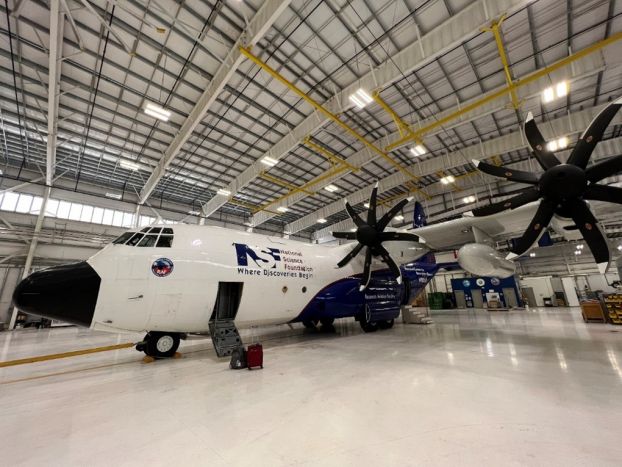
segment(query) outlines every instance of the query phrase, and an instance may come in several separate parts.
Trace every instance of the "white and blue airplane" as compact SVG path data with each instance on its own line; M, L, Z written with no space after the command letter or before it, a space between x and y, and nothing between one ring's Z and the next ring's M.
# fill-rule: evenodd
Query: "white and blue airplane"
M415 205L414 230L387 229L389 223L409 200L401 201L378 220L376 213L377 188L373 189L365 220L346 202L346 209L358 229L354 232L333 232L334 237L356 242L339 245L315 245L263 235L197 225L156 225L126 232L85 262L53 267L31 274L17 286L13 298L15 306L24 312L103 331L118 332L148 332L137 348L154 357L173 356L181 338L192 333L207 333L215 322L227 321L241 327L300 322L312 328L316 324L330 325L336 318L355 317L366 332L391 327L402 305L416 298L440 267L429 253L459 248L457 260L463 269L480 276L510 277L516 271L512 259L530 250L550 223L563 236L581 232L603 273L612 258L605 238L585 199L622 203L622 189L596 183L622 170L622 155L587 167L589 157L622 102L622 98L606 107L582 135L566 163L561 163L547 147L531 116L526 121L525 132L534 154L544 171L542 176L474 161L482 172L532 186L512 198L477 209L463 218L427 226L421 205ZM531 217L531 223L505 259L493 246L492 238L521 230Z

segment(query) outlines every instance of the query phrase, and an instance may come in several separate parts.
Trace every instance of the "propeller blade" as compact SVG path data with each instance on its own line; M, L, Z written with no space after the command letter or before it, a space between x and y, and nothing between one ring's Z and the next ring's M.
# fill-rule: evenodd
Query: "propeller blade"
M370 281L371 276L371 272L372 254L371 248L368 247L366 251L364 268L363 275L361 279L361 284L358 290L362 291L366 289Z
M376 226L376 215L377 199L378 183L376 183L372 191L369 204L367 222L368 225L374 227Z
M567 162L585 169L592 153L597 144L601 141L603 135L607 127L622 105L622 96L604 108L592 121L578 141Z
M366 225L365 223L352 207L346 199L345 203L345 207L348 214L358 228Z
M590 200L595 200L615 203L618 204L622 204L622 188L617 187L596 184L588 186L584 194L584 198Z
M379 253L383 261L387 264L394 275L398 284L402 284L402 277L401 270L384 247L380 245L378 248Z
M504 178L507 180L521 183L537 185L539 181L539 177L535 174L524 171L511 169L500 166L493 165L473 159L472 162L479 170L487 174L497 177Z
M386 213L384 215L377 224L377 231L383 231L391 220L394 218L397 213L401 211L401 210L410 200L410 198L402 200L398 203Z
M380 235L380 241L402 241L419 242L419 237L414 234L403 232L382 232Z
M472 212L473 216L480 217L491 215L509 209L513 209L537 200L540 195L538 188L533 187L525 189L518 195L500 202L474 209Z
M614 175L622 171L622 156L618 156L609 159L603 162L598 163L590 167L586 171L586 176L589 181L593 183Z
M356 240L356 232L332 232L333 237L341 239L354 240Z
M512 259L525 253L539 238L552 219L554 212L555 204L549 200L543 199L540 203L539 207L528 227L521 237L517 240L513 251L507 255L506 259Z
M340 268L344 267L346 265L360 252L364 245L359 243L340 261L337 263L337 267Z
M611 255L606 238L599 226L597 221L586 202L582 200L576 200L572 205L572 218L581 232L596 261L599 270L603 275L608 268L611 259Z
M546 143L536 124L532 113L529 111L525 124L525 134L533 152L540 165L546 170L560 164L560 162L555 155L546 148Z

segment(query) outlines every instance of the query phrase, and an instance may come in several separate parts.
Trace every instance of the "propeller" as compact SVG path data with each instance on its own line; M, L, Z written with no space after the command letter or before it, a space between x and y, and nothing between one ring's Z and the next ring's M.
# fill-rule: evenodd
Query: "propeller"
M360 291L366 290L371 277L371 265L373 257L379 256L392 272L400 285L402 281L402 275L399 267L381 243L385 241L398 241L419 242L419 236L404 232L384 232L387 225L411 199L404 199L398 203L378 220L376 213L378 183L373 188L370 198L366 221L360 217L346 199L345 204L347 212L357 227L356 232L333 232L332 234L335 238L358 241L358 244L336 265L340 268L345 266L365 248L365 255L364 270L361 282Z
M539 176L533 173L497 166L474 160L474 165L482 172L511 181L531 185L512 198L473 210L473 215L477 217L490 215L540 200L538 209L527 229L515 244L507 259L512 259L523 254L532 247L546 229L554 215L573 219L591 251L602 274L606 271L612 258L606 238L586 200L596 200L622 204L622 189L597 183L622 171L622 155L586 167L597 144L601 141L606 128L622 105L622 98L618 98L603 109L593 120L579 139L568 159L567 163L563 163L550 151L530 112L525 123L525 134L536 159L545 172Z

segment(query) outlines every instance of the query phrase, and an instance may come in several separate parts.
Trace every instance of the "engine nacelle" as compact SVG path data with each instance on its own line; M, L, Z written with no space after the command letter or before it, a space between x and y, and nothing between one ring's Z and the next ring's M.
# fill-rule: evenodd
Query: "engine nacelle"
M488 245L475 243L462 245L458 252L458 262L463 269L475 275L480 276L506 278L512 276L515 272L515 264L511 261L504 258L501 253Z

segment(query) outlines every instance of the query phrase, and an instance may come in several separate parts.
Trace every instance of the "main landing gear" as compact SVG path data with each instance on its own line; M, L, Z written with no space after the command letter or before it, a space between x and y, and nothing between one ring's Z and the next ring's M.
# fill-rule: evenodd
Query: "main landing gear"
M373 320L371 312L366 305L365 311L360 314L356 319L359 323L364 332L368 333L377 331L379 329L383 330L392 328L394 324L394 319L388 320Z
M179 346L181 337L179 333L174 333L154 331L150 331L145 336L142 342L138 343L135 348L139 351L143 351L148 356L155 358L168 358L174 356Z
M320 323L321 323L320 331L327 332L332 332L335 330L334 325L335 318L323 318L319 320L302 321L302 323L306 329L317 330Z

